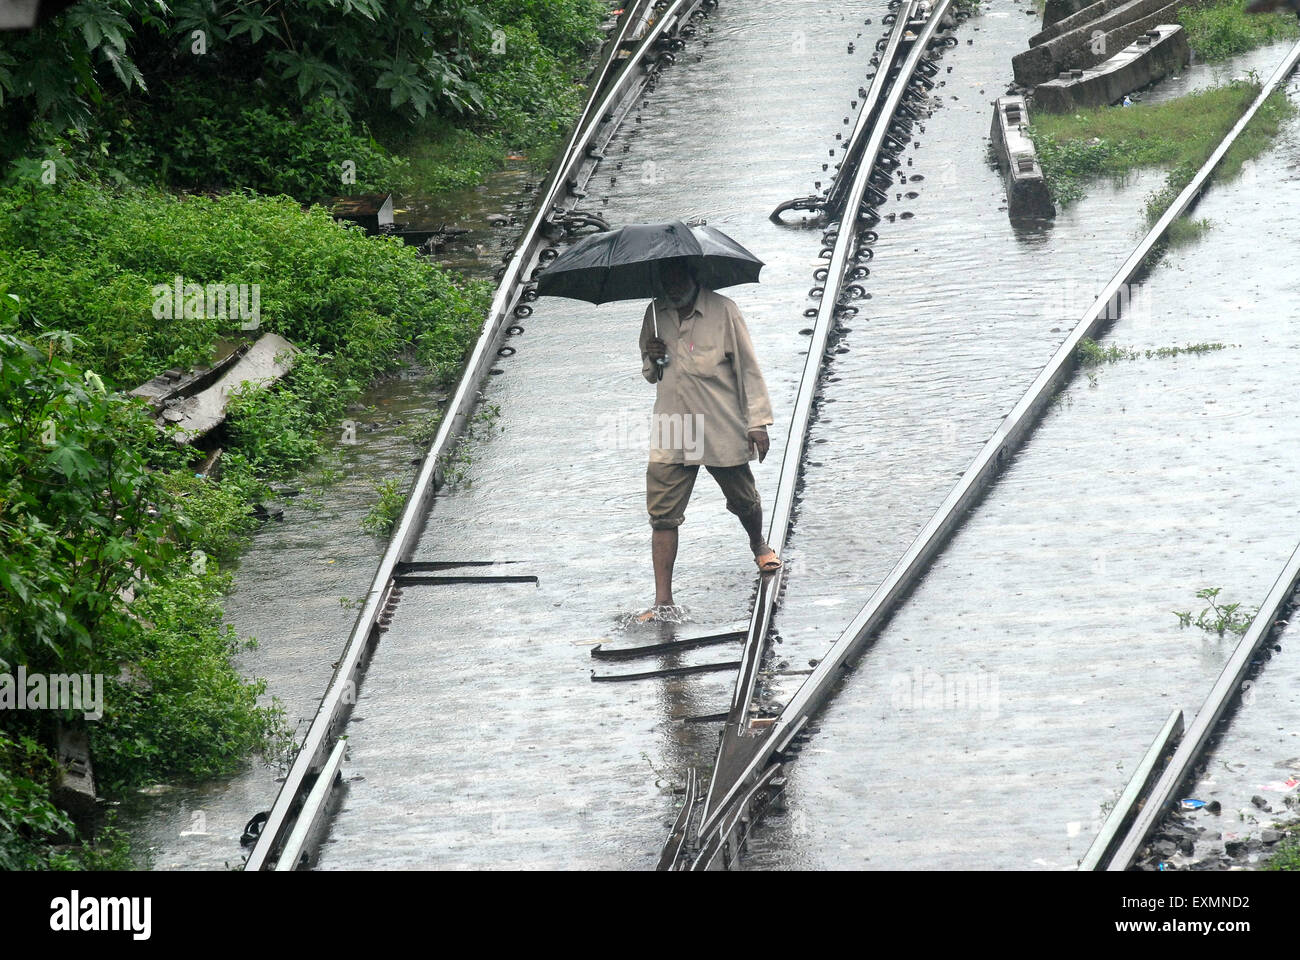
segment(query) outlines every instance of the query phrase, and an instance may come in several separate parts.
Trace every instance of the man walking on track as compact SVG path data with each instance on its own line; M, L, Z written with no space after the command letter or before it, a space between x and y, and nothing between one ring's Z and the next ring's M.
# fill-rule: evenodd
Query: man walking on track
M770 449L766 427L773 422L770 400L745 323L735 302L697 283L688 259L676 258L657 263L660 294L647 309L640 337L643 376L657 388L646 481L656 590L655 607L637 617L642 623L655 619L657 608L673 606L672 577L678 546L678 532L701 464L712 474L726 498L727 509L740 519L760 572L773 573L782 563L767 543L762 530L762 505L748 461L756 455L761 463Z

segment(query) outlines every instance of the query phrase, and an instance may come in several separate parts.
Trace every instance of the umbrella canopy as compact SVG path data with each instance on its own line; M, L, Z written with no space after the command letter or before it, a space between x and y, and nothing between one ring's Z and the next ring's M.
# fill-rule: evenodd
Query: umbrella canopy
M634 224L585 237L557 258L538 275L538 295L560 296L595 303L659 296L656 263L673 258L687 258L700 285L712 289L757 281L763 263L733 239L713 227L673 221L655 224Z

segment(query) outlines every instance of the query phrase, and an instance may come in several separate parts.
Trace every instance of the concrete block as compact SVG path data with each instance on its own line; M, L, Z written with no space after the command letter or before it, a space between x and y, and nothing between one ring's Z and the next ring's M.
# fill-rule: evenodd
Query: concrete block
M1006 184L1009 216L1013 219L1050 219L1055 217L1055 207L1032 142L1026 133L1028 122L1028 112L1024 96L1008 95L996 99L990 134L995 154Z
M1110 59L1095 67L1078 71L1078 76L1061 77L1038 85L1034 92L1035 108L1054 113L1069 112L1080 108L1095 107L1118 102L1126 95L1143 88L1182 68L1189 61L1190 51L1185 31L1178 24L1160 24Z
M59 724L57 731L57 747L56 759L59 769L59 781L51 793L52 802L67 813L79 827L85 828L92 822L96 811L96 792L87 733L83 728Z
M247 384L267 386L282 378L292 367L294 358L299 351L291 343L275 334L267 333L260 338L222 378L202 392L188 397L163 411L163 421L177 423L180 429L174 436L179 444L189 443L203 436L224 421L227 404L232 394Z
M1095 0L1046 0L1042 25L1044 29L1078 12L1091 4Z
M1198 1L1192 0L1132 0L1099 18L1016 55L1012 61L1016 83L1025 86L1032 86L1056 78L1061 71L1095 66L1129 45L1146 31L1160 24L1176 22L1178 11Z
M1086 24L1096 21L1106 14L1127 4L1131 0L1095 0L1082 8L1050 25L1045 25L1041 31L1030 38L1029 43L1031 47L1039 45Z

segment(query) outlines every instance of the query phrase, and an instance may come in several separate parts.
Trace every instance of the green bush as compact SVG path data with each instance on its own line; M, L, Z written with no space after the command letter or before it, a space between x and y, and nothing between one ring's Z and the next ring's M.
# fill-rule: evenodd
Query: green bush
M95 643L128 627L126 604L119 593L136 578L153 576L170 561L168 537L173 523L163 508L167 494L139 451L155 434L139 403L110 392L93 376L58 356L71 342L69 338L46 338L39 348L7 334L0 339L0 660L25 664L32 671L84 672ZM0 296L11 313L16 302L0 288Z
M9 871L42 869L46 864L48 844L71 840L75 834L73 825L50 801L50 790L57 770L49 752L33 739L25 736L10 737L0 730L0 870Z
M133 604L133 612L152 627L124 633L102 650L102 659L118 668L105 680L105 716L91 727L91 742L100 788L114 791L165 777L199 778L235 772L251 754L268 747L282 717L278 707L259 708L257 700L265 691L264 681L247 682L231 665L230 656L244 645L232 627L224 623L221 598L229 586L229 576L211 562L203 574L195 573L192 566L177 566Z
M182 520L174 535L183 555L190 556L193 550L199 550L221 562L233 561L248 544L248 536L257 523L248 510L248 503L260 498L263 492L258 485L247 480L247 470L227 470L220 481L200 477L183 468L161 474L161 481L170 496L176 501Z
M140 401L110 392L63 356L77 347L69 335L46 336L38 347L5 333L0 342L0 648L6 667L22 665L32 672L101 674L105 680L102 718L88 725L99 786L111 792L133 784L174 776L202 776L235 769L253 751L268 744L280 721L278 709L257 706L263 684L245 682L229 661L239 639L224 622L220 599L230 580L219 566L219 553L232 554L249 525L243 488L222 486L151 468L147 459L152 448L165 447ZM18 754L12 744L50 738L57 712L5 712L0 718L7 746L0 754L0 819L19 826L20 846L0 852L0 857L19 857L26 841L48 841L68 830L44 805L51 775L32 747ZM3 293L0 305L10 321L19 304ZM116 856L111 842L108 853L85 851L75 859Z
M487 16L495 23L525 27L533 32L542 48L550 52L559 63L576 64L588 49L597 33L597 28L608 12L608 6L598 0L490 0L485 5Z
M1275 846L1272 854L1265 863L1263 869L1270 871L1300 871L1300 833L1293 829L1287 835L1284 840Z
M512 147L527 148L547 145L566 131L580 103L583 89L575 84L566 65L548 52L532 25L502 27L504 52L490 60L491 68L479 75L484 97L483 120L493 132Z
M166 100L139 104L102 124L96 132L113 158L125 158L131 182L220 191L245 188L271 195L285 195L306 200L321 200L340 195L408 187L407 162L390 155L369 133L364 124L354 122L330 100L314 100L294 109L285 104L250 105L224 91L187 77L170 89ZM349 163L353 181L344 181L345 162Z
M293 200L234 194L217 197L177 197L151 190L114 191L92 183L72 182L49 188L12 187L0 194L0 281L23 299L19 314L0 319L0 330L27 333L41 328L72 330L80 339L69 356L98 373L110 389L128 390L167 368L208 362L219 337L238 335L237 322L205 318L154 319L152 287L180 276L187 282L260 284L261 329L282 335L304 351L282 386L238 398L232 406L230 451L242 454L257 475L266 476L301 465L317 452L319 435L372 378L397 367L405 351L413 352L444 381L454 377L481 324L489 298L486 283L462 283L397 240L367 237L358 230L341 227L321 207L303 211Z

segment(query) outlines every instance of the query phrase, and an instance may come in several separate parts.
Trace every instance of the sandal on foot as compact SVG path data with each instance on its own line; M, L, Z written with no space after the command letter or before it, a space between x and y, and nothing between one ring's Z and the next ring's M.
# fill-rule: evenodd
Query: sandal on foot
M782 563L775 551L769 547L759 554L755 556L755 561L761 573L771 573L775 572L781 568Z

